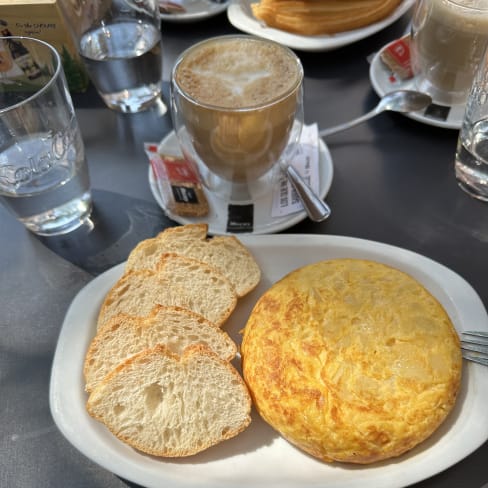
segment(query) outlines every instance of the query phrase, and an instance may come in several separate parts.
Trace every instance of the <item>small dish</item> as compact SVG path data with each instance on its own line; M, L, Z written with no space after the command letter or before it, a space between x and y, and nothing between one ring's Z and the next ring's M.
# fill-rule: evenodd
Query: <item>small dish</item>
M181 23L193 22L209 18L225 11L230 3L230 0L174 0L164 1L162 0L159 2L160 6L160 16L162 20L170 22Z
M227 225L231 211L239 212L239 206L244 212L253 211L253 227L252 234L268 234L278 232L288 228L303 220L307 215L305 210L284 216L272 217L271 212L273 195L271 191L262 196L250 205L236 206L230 206L222 199L216 197L206 190L205 192L209 205L209 214L204 217L184 217L170 212L166 207L158 189L151 166L149 166L148 175L150 187L154 197L169 218L181 224L204 222L208 224L210 234L228 234ZM333 176L333 167L331 155L325 143L319 138L319 194L321 198L325 197L331 185ZM171 131L160 143L159 152L165 154L180 155L181 153L175 133Z
M443 128L454 129L458 130L461 126L464 114L465 104L458 104L450 106L441 105L434 102L421 112L414 112L402 114L412 119L426 124ZM392 43L388 43L380 51L376 53L371 61L370 66L369 74L372 85L376 93L381 97L388 92L399 89L410 89L415 90L415 78L411 78L407 80L403 80L393 75L390 69L385 65L381 59L381 53Z
M230 23L244 32L279 42L280 43L293 49L305 51L326 51L335 49L355 42L374 34L379 31L385 28L397 20L408 11L413 4L415 0L404 0L391 15L381 21L372 24L366 27L332 35L310 36L305 36L291 33L265 26L253 16L250 5L258 0L235 0L228 6L227 15Z

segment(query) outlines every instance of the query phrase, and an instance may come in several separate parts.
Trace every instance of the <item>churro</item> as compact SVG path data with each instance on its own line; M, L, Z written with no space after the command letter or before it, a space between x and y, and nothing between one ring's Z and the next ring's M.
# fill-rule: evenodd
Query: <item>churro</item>
M267 26L302 35L317 35L338 33L364 27L385 18L393 12L401 2L401 0L259 0L261 2L250 4L255 18L264 22Z

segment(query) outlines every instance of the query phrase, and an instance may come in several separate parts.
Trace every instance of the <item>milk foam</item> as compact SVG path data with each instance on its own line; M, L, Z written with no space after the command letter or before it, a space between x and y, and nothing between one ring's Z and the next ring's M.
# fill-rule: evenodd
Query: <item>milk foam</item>
M285 95L295 88L299 80L300 70L294 58L281 46L243 38L226 40L222 38L197 47L186 56L176 70L175 77L180 88L193 98L202 103L227 108L240 108L268 103Z
M479 34L485 34L488 30L488 19L487 15L488 5L488 0L457 0L457 6L452 6L440 0L431 0L431 6L432 10L431 15L452 29L457 29L463 31Z

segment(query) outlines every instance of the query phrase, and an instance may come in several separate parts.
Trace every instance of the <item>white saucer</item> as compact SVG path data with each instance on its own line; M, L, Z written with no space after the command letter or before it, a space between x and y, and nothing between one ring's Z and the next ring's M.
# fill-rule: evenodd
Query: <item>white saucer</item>
M434 103L422 111L402 114L412 119L429 125L457 130L461 128L465 108L465 104L458 104L450 106L436 104L434 99ZM373 58L370 65L369 75L372 85L377 94L381 97L391 91L398 89L410 89L415 90L415 79L402 80L397 77L393 77L390 69L381 60L380 55L390 44L386 44Z
M166 208L160 194L150 164L148 170L150 188L155 199L159 205L165 212L168 217L181 224L201 222L208 223L209 233L214 235L231 234L227 231L228 207L226 202L205 190L205 194L209 204L209 214L203 217L190 218L174 214ZM273 192L268 192L253 203L253 229L252 234L268 234L278 232L293 226L307 217L306 211L302 211L279 217L271 217ZM325 143L319 138L319 195L324 199L331 185L333 176L333 167L331 155ZM159 152L165 154L180 155L181 151L174 130L162 140L159 146Z
M216 15L226 10L231 0L169 0L169 2L180 6L186 10L184 12L160 13L161 20L178 23L183 23L199 21ZM159 2L162 4L166 2Z
M227 11L227 15L230 22L233 26L244 32L258 36L278 42L293 49L305 51L326 51L335 49L358 41L374 34L385 28L397 20L406 13L414 5L414 0L403 0L391 15L380 21L372 24L365 27L332 35L307 36L295 34L274 28L268 27L254 17L252 13L250 5L258 0L233 0Z

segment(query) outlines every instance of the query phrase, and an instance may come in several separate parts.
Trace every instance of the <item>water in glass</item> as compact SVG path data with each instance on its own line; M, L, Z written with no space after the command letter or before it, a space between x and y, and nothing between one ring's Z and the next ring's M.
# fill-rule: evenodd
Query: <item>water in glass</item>
M98 27L85 33L80 42L80 52L92 80L103 99L108 106L124 112L137 112L152 104L161 92L162 66L161 43L161 33L153 24L141 21L125 21Z

